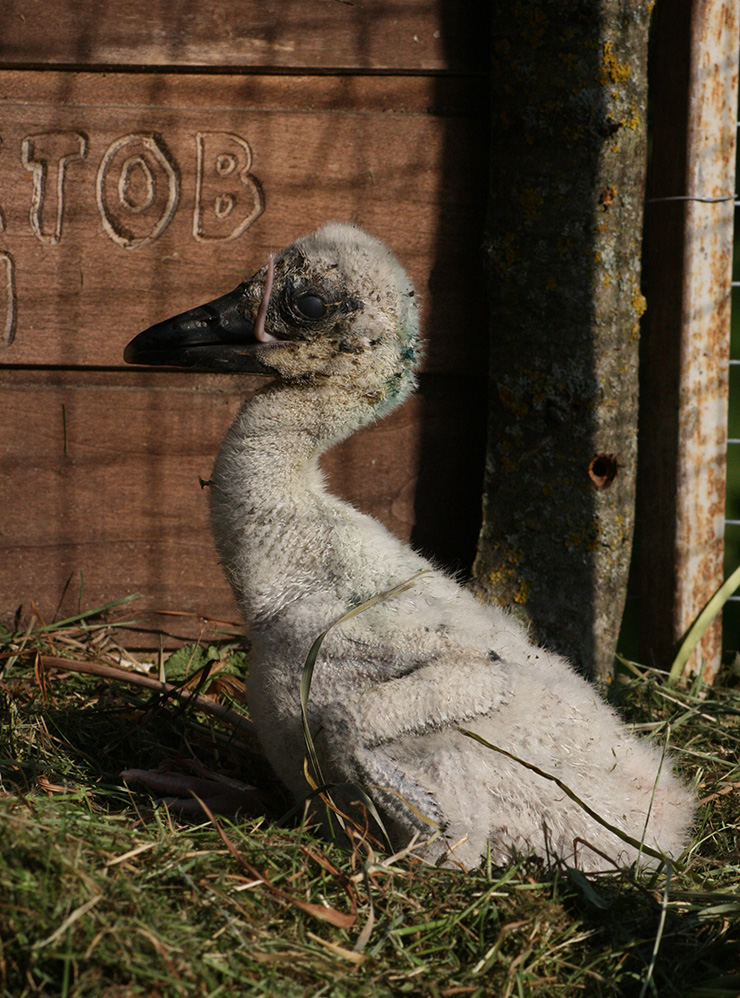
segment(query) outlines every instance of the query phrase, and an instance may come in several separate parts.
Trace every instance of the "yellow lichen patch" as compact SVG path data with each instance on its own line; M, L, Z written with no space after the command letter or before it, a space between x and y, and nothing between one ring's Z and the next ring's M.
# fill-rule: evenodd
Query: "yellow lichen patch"
M518 590L513 595L513 601L518 604L523 605L528 601L531 586L526 580L522 580Z
M631 112L629 117L626 122L626 126L633 131L639 127L641 123L641 118L635 101L631 101Z
M516 567L521 561L523 557L523 552L513 547L509 547L499 542L492 545L491 552L492 557L498 562L488 571L487 581L494 590L504 589L511 593L512 588L517 585L516 574ZM516 591L521 591L521 584Z
M507 582L511 574L511 571L505 571L502 569L495 569L488 573L488 582L494 589L499 588Z
M646 299L639 289L640 288L636 288L632 296L632 304L638 319L644 314L647 308L647 303Z
M631 69L628 63L620 63L614 54L612 41L604 44L602 67L599 72L599 82L605 86L610 83L617 84L624 84L631 75Z

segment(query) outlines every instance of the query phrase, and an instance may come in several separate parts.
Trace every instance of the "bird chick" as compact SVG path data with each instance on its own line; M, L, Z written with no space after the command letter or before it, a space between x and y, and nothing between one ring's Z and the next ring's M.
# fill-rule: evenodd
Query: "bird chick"
M638 850L613 830L674 858L687 844L696 800L655 746L636 738L592 687L563 658L533 644L522 627L503 608L481 605L467 590L367 516L327 492L318 462L321 453L402 402L414 388L419 349L417 300L407 274L384 244L352 225L331 223L292 244L228 295L141 332L125 349L127 362L264 373L274 380L245 404L223 441L212 476L211 519L220 557L251 634L253 650L247 685L250 712L271 765L298 801L308 794L299 689L304 660L316 636L356 606L424 571L411 588L352 617L327 633L313 677L307 715L323 776L333 784L365 788L397 847L437 827L440 833L422 852L429 860L474 867L488 851L499 865L524 852L590 869L633 862Z

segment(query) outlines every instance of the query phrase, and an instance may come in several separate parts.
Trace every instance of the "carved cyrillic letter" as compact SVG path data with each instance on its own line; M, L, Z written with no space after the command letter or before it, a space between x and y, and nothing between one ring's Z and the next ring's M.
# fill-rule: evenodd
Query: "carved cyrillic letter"
M21 146L21 160L24 167L33 173L33 191L30 212L31 229L40 241L53 245L57 244L61 237L64 213L64 182L67 165L71 162L83 160L88 149L85 135L77 132L60 131L34 134L24 137Z
M14 272L14 262L9 252L2 251L0 255L0 348L10 347L15 337L16 325L16 298Z
M5 232L5 218L1 204L0 207L0 233ZM2 145L2 137L0 137L0 145Z
M247 142L236 134L224 132L203 132L196 135L197 156L196 191L193 225L193 235L197 241L234 239L243 233L264 210L262 191L258 183L249 173L252 160L251 149Z
M97 201L104 230L117 243L128 250L150 243L162 233L173 217L179 200L180 184L177 169L160 137L150 134L129 134L115 141L107 150L98 169L96 188Z

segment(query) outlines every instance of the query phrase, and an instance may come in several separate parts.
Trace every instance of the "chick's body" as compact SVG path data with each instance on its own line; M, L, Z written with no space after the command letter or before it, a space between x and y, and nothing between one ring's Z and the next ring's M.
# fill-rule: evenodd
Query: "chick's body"
M500 608L481 605L469 592L389 533L383 526L327 492L317 463L321 452L396 406L414 389L418 338L415 298L407 275L384 245L353 226L331 224L290 246L240 291L238 314L258 331L258 342L249 357L277 380L243 406L220 451L213 474L212 523L220 556L252 635L253 655L248 681L249 708L272 766L298 800L307 794L299 692L303 663L315 637L356 605L424 571L411 588L333 628L324 640L313 678L307 714L324 775L331 782L364 786L399 846L438 825L443 835L425 849L429 858L473 867L490 848L493 860L504 864L516 852L532 852L592 869L606 865L599 852L623 864L637 854L549 779L510 757L515 756L564 783L606 823L675 857L685 847L695 799L654 746L636 738L590 685L561 658L532 644L521 626ZM504 752L485 746L462 732L471 731Z

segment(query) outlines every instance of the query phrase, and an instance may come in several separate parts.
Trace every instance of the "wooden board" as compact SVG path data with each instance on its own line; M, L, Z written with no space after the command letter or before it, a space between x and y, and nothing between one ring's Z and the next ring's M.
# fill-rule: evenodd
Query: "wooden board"
M426 345L421 392L399 412L336 449L325 461L333 488L445 563L457 568L472 563L479 515L487 341L479 250L483 225L488 145L486 94L487 9L478 3L460 6L448 0L286 0L6 0L0 11L0 498L0 620L11 621L18 606L35 603L47 619L139 590L149 606L195 617L144 618L182 634L198 635L201 617L239 620L215 556L198 476L207 477L222 435L254 379L138 371L122 365L122 348L136 331L225 292L262 265L268 254L328 220L353 220L387 241L409 270L422 302ZM139 634L139 647L159 641Z
M209 0L208 4L187 0L4 0L0 17L0 65L117 66L170 66L244 69L249 67L390 70L463 71L484 70L487 58L488 8L478 2L455 3L450 0L235 0Z
M79 596L85 609L135 591L148 598L141 608L194 613L193 619L165 619L165 627L179 634L198 635L201 617L235 621L240 618L214 552L207 516L207 495L198 480L208 478L221 438L242 401L264 379L185 374L94 372L6 371L0 372L0 423L3 429L3 459L0 465L0 544L0 622L10 623L18 606L35 602L45 617L76 612ZM451 564L472 560L476 537L485 423L481 404L482 384L427 376L418 395L384 421L360 433L327 455L325 463L333 490L381 520L396 534ZM139 644L151 643L151 637L138 635Z
M425 77L389 78L1 72L0 177L0 364L121 367L123 346L140 328L225 292L264 263L267 254L329 219L354 220L386 240L408 268L424 303L428 371L478 374L486 349L482 282L478 257L483 220L486 155L481 104L474 85Z

